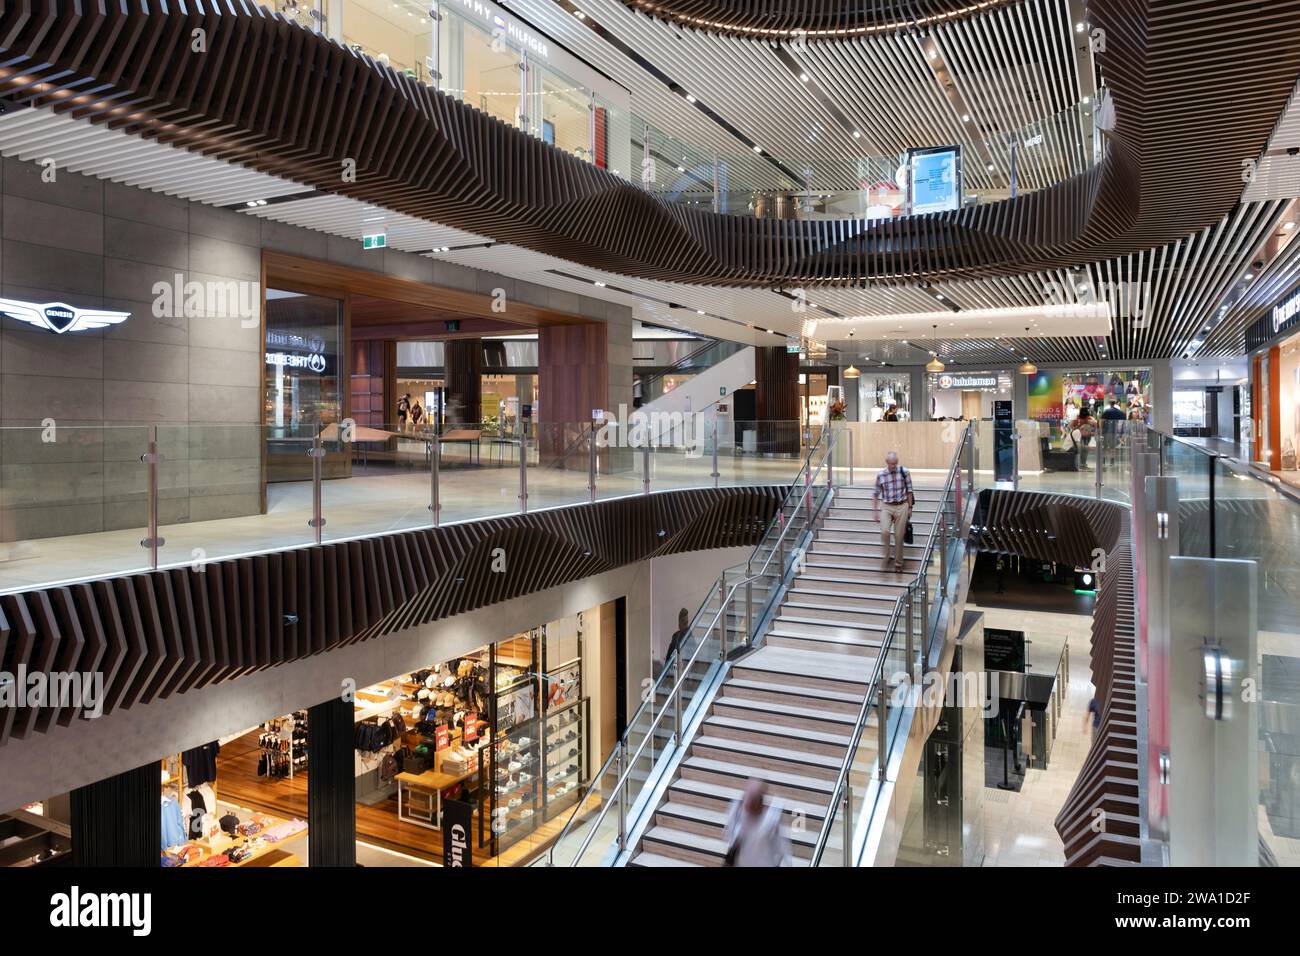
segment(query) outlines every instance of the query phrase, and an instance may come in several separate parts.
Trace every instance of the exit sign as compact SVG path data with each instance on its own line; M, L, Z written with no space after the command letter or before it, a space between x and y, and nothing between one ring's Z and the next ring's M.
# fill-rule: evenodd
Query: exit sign
M386 233L380 233L363 235L363 249L368 250L382 248L386 247Z

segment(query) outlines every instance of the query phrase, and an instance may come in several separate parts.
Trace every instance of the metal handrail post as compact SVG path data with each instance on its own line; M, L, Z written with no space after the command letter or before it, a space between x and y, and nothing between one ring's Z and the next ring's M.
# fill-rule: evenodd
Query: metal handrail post
M674 745L680 746L682 739L682 696L681 692L682 684L682 670L681 649L680 644L675 653L674 676L674 720L673 725Z
M431 469L430 476L431 486L430 490L431 502L429 508L431 512L433 527L439 527L441 506L440 501L440 459L441 443L435 423L434 432L430 441L431 451L430 449Z
M848 441L848 450L847 448L848 460L849 487L854 485L854 443L852 429L847 429Z
M852 835L853 831L852 808L852 789L847 780L844 787L843 798L844 829L843 836L843 866L852 867Z
M717 417L715 412L712 425L712 468L711 475L715 489L719 486L719 481L720 475L718 463L718 426Z
M519 483L520 514L526 514L528 509L527 468L527 434L521 427L519 445L519 460L520 464Z
M928 618L929 606L928 579L923 579L920 584L919 591L921 602L919 619L920 625L920 652L922 673L924 673L928 650Z
M746 647L750 646L755 636L753 632L753 602L752 581L747 580L745 587L745 635L743 643Z
M589 438L589 501L595 504L596 498L597 463L596 442L597 424L594 419L591 424L591 432Z
M147 498L147 529L146 538L141 541L141 546L148 550L151 570L158 570L158 548L165 543L159 535L158 522L158 483L157 466L162 457L158 452L158 433L156 425L150 425L148 429L147 447L146 452L140 459L146 466Z
M622 781L626 756L626 743L624 739L619 740L615 767L616 781L616 796L618 807L618 828L617 843L620 850L625 849L626 835L626 818L625 787Z
M313 517L308 523L314 530L314 540L317 545L322 544L322 529L326 522L322 512L322 464L324 453L321 437L319 433L313 438L313 445L310 452L313 462L312 493L313 509Z
M906 619L905 633L906 639L906 655L908 676L910 680L914 680L916 660L915 642L914 597L915 585L908 587L904 598Z
M947 597L948 551L948 541L947 514L940 514L940 578L939 587L941 599Z
M884 782L887 778L887 744L888 740L887 725L887 697L884 672L882 670L879 677L877 705L878 735L878 759L879 763L878 778Z
M651 481L650 476L650 447L648 437L643 447L643 494L650 494Z
M1096 453L1095 484L1095 497L1100 500L1102 498L1103 480L1103 462L1107 444L1105 423L1104 420Z
M727 614L727 606L726 579L725 573L719 582L719 591L720 611L717 619L718 623L715 631L719 644L719 660L725 660L727 652L726 644Z

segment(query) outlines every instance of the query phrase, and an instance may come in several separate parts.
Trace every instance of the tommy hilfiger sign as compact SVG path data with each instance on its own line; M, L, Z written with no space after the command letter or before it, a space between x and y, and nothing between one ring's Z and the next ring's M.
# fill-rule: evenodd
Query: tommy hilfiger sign
M38 304L0 298L0 314L58 334L103 328L123 322L130 317L130 313L109 311L100 309L81 309L60 303Z

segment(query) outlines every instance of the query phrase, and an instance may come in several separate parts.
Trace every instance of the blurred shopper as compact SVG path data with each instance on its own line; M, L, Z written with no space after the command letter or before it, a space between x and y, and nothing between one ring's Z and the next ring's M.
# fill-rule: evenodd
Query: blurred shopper
M897 406L896 404L890 404L885 413L882 420L888 422L898 422L899 418Z
M1081 468L1088 468L1088 451L1097 430L1097 422L1085 406L1074 424L1074 431L1075 443L1079 453Z
M885 458L886 466L877 474L872 501L874 518L881 521L881 539L883 553L882 568L887 570L890 564L891 546L890 535L893 531L893 569L897 574L903 571L904 550L907 526L914 503L914 490L909 471L900 464L897 452L889 451ZM885 514L882 521L879 504L883 498Z
M724 840L728 847L724 861L725 866L748 867L777 867L790 865L791 852L789 839L782 824L782 810L779 801L768 799L766 782L752 777L747 783L741 799L733 803L730 810Z

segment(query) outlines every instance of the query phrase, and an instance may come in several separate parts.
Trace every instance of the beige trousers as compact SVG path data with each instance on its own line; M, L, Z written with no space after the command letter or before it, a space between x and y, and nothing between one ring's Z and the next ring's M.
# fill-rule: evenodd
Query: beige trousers
M884 560L889 560L891 550L890 533L892 528L894 536L892 561L899 565L903 562L906 526L910 515L910 506L906 501L894 504L886 503L882 505L881 540Z

